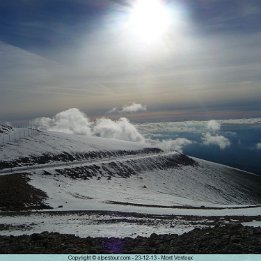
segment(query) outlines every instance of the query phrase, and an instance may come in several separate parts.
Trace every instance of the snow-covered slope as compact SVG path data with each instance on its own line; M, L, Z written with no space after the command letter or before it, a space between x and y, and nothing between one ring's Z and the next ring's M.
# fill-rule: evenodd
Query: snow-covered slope
M112 139L107 139L99 137L88 137L80 135L73 135L62 133L51 132L34 130L34 132L24 135L25 130L21 128L22 129L15 129L17 139L10 142L5 143L4 146L0 146L0 161L11 161L23 157L27 157L31 155L39 156L45 153L55 154L59 154L65 152L72 154L78 152L101 151L129 150L136 150L143 149L144 145L137 143Z
M43 171L38 171L33 174L31 183L36 187L45 190L49 196L47 203L55 209L61 206L63 210L91 209L114 210L122 210L121 205L131 209L139 207L143 210L146 208L161 208L162 213L168 212L172 208L208 208L228 207L231 205L252 205L261 203L260 187L261 182L259 177L247 174L240 171L198 160L194 163L190 164L184 164L183 160L178 153L144 156L137 158L97 162L93 164L84 164L81 166L51 169Z
M213 210L220 211L227 209L261 204L261 177L228 167L197 159L193 159L177 152L165 153L158 149L148 148L141 144L117 140L94 137L80 136L49 132L41 132L37 131L28 137L21 138L1 146L0 153L0 164L2 177L15 173L24 172L30 179L30 185L46 193L47 196L44 203L50 206L54 210L105 210L130 211L146 213L171 214L177 213L190 214L199 211L204 212Z

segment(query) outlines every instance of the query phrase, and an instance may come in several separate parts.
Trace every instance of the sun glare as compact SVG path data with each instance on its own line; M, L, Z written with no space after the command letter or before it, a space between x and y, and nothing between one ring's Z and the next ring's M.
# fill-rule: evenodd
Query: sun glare
M132 32L137 35L137 37L145 42L150 43L156 40L161 38L167 31L171 23L171 17L170 12L166 4L163 0L136 0L130 12L128 24L129 27Z

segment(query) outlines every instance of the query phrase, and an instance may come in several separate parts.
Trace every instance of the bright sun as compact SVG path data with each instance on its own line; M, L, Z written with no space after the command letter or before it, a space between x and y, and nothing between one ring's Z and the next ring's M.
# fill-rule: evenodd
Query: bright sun
M131 9L129 18L128 25L131 31L139 37L143 42L150 43L161 38L165 34L171 23L171 17L170 12L167 6L163 0L137 0Z

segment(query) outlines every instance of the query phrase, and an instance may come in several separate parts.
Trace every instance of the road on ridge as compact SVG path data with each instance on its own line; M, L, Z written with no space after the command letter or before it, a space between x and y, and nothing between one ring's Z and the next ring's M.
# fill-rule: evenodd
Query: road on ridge
M129 155L115 157L111 157L105 160L102 159L98 160L88 160L69 162L63 162L48 164L41 164L29 166L16 167L11 169L5 169L0 171L0 176L3 175L10 175L25 172L31 172L35 170L45 170L57 168L61 167L68 168L75 167L79 166L79 167L91 165L95 164L108 163L112 161L124 162L130 160L132 160L144 158L151 158L160 156L175 155L179 155L179 153L177 152L165 152L167 153L147 154L139 154L134 156L132 155L127 156Z

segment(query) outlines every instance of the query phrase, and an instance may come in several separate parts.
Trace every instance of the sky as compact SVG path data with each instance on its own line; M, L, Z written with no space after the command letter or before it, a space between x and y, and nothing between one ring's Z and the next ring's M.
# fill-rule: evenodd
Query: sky
M136 121L156 121L261 117L261 4L260 0L158 0L166 13L160 17L161 8L156 8L149 18L151 11L147 0L0 0L0 121L29 119L40 116L49 116L70 108L78 108L92 118L106 115L116 118L127 114L129 119ZM147 1L146 7L138 18L133 14L138 1Z

